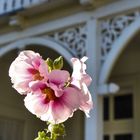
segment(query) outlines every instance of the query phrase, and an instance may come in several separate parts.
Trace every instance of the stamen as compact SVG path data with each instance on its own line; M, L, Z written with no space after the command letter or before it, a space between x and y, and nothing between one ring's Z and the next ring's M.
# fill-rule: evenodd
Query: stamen
M43 78L40 74L38 70L36 74L35 73L33 77L34 81L37 80L42 80Z
M42 91L45 95L46 93L46 99L50 101L53 100L54 100L58 97L56 97L54 91L50 88L48 87L42 90Z
M33 75L33 79L34 81L38 80L42 80L44 77L40 75L40 72L38 70L30 68L30 69L27 70Z

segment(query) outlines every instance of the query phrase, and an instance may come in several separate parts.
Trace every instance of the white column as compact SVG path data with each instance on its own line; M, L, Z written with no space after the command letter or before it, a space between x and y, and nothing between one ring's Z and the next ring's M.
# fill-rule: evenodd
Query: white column
M23 7L25 7L25 8L30 6L31 4L30 0L24 0L23 3Z
M0 15L4 13L5 12L4 7L5 0L0 0Z
M90 113L90 118L85 119L85 140L102 140L103 134L103 129L102 112L102 97L97 94L97 82L99 69L100 61L100 52L99 37L98 24L96 19L92 19L92 17L87 23L87 28L88 32L87 39L87 55L89 58L87 62L87 70L91 77L92 77L93 81L90 87L90 89L93 99L94 107L92 111Z
M13 0L8 0L6 1L7 5L6 12L11 12L13 9L13 4L12 6Z
M20 0L16 0L14 8L14 10L22 8L21 1Z

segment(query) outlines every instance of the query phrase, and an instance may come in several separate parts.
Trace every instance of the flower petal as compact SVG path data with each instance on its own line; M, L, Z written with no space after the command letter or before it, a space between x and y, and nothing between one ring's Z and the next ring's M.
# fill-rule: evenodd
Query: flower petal
M13 87L21 94L26 94L30 92L31 92L31 90L29 86L30 82L37 80L43 81L41 80L47 80L48 70L48 68L45 62L39 54L32 51L26 50L28 51L22 51L18 56L12 63L9 69L9 75L11 78L12 84L13 82Z
M80 102L81 102L80 105L79 109L85 112L86 116L89 117L89 112L93 107L93 103L91 95L86 85L86 84L83 83L82 88L83 86L83 90L84 92L80 94L80 99L81 97Z
M56 124L61 123L67 120L68 118L73 116L74 111L78 109L80 105L79 91L78 90L71 87L66 88L63 92L65 93L61 96L62 97L55 99L57 100L51 101L50 100L49 107L49 112L48 110L47 114L43 114L41 117L42 120L51 122L52 123Z
M48 83L50 84L47 84L49 88L50 86L51 90L52 88L54 92L56 97L59 97L63 95L63 86L62 88L59 84L59 86L53 83Z
M45 100L45 96L44 96L41 94L34 94L31 93L27 94L27 95L24 100L25 105L28 110L32 113L39 117L41 117L41 115L42 115L48 111L49 103Z
M31 81L29 84L29 86L31 90L33 93L41 89L44 89L46 87L46 83L45 83L42 81Z
M87 87L88 86L89 86L92 80L90 76L86 73L86 64L84 63L87 59L87 57L84 57L80 60L76 58L72 58L71 60L73 64L73 70L71 84L77 87L81 92L82 93L78 95L80 95L80 103L81 101L80 105L79 109L80 109L85 112L86 115L89 116L89 112L91 109L93 105L93 104L92 100L91 95Z
M62 99L66 105L68 107L73 110L78 109L80 105L80 98L79 94L82 93L77 89L72 87L68 87L64 89L64 93L62 97Z
M73 115L73 110L66 106L62 100L60 99L57 100L53 102L52 101L51 108L51 113L52 117L48 120L49 122L54 123L56 124L61 123L65 121L70 117Z
M48 78L50 83L53 83L57 85L64 85L65 83L66 82L67 82L70 76L69 72L64 70L52 70L52 72L50 73Z

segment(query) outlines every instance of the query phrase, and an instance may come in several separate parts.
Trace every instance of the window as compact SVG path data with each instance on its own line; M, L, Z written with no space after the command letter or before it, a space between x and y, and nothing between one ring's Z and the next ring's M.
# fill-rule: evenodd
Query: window
M110 139L109 135L104 135L104 136L103 140L110 140Z
M7 118L1 118L0 116L0 140L10 140L8 139L13 140L23 140L23 136L24 122L20 120L11 119Z
M133 116L133 99L132 94L126 94L128 95L115 96L114 99L114 119L125 119L132 118Z
M119 135L115 135L115 136L114 140L132 140L133 139L132 136L133 138L132 134L121 134Z
M105 120L109 120L109 97L104 97L103 102L103 119Z

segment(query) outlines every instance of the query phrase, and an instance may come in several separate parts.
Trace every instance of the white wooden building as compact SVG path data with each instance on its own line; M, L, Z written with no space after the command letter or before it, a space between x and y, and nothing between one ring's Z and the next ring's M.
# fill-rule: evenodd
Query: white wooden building
M28 49L34 50L44 56L54 58L61 55L65 58L65 68L71 69L70 58L73 57L77 57L88 56L89 58L87 62L88 72L92 77L93 81L90 87L94 103L94 108L91 112L91 117L87 120L81 112L77 112L73 118L66 123L67 135L63 140L140 140L140 58L140 0L58 0L0 0L0 90L0 140L32 140L36 135L38 130L44 127L43 123L37 119L25 109L21 96L17 94L15 90L11 88L10 78L8 76L8 70L10 64L21 50Z

